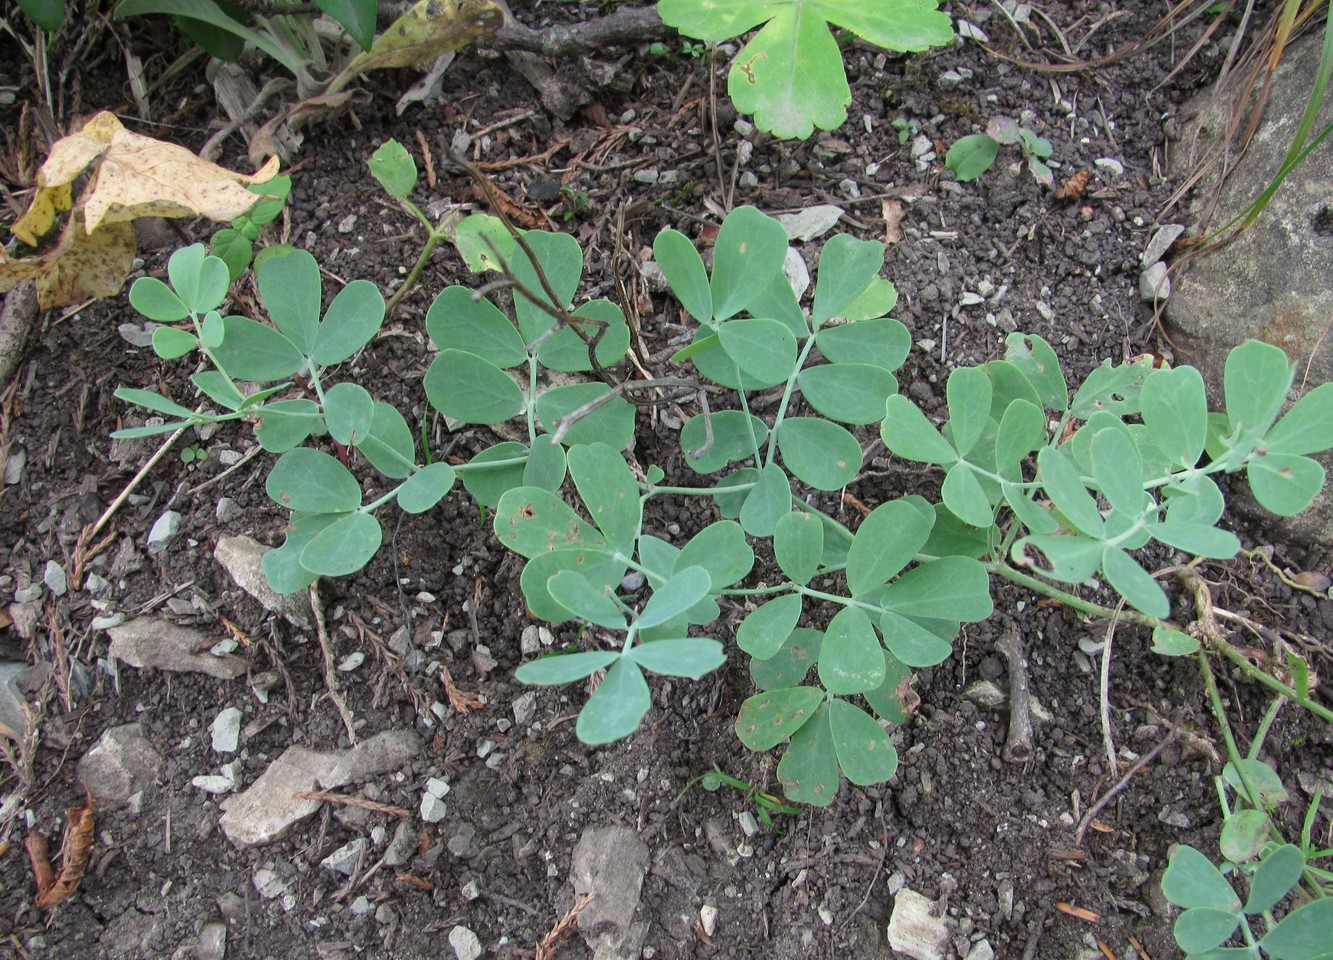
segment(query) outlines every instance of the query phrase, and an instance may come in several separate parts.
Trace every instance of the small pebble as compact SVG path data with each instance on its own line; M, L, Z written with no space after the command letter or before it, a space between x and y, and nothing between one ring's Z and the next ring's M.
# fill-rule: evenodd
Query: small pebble
M444 801L426 791L421 798L420 813L422 820L428 823L437 823L444 819L447 812L447 806Z
M43 575L43 581L47 587L57 597L63 597L68 592L68 577L63 567L57 561L50 560L46 563Z
M162 554L178 536L183 519L180 513L168 509L159 517L151 529L147 539L147 546L150 554Z
M705 935L711 938L715 933L718 916L718 908L710 904L704 904L700 909L700 920L701 926Z
M217 714L211 726L212 740L212 748L215 752L226 753L235 752L238 748L242 713L238 708L228 707Z
M477 960L483 954L483 949L479 939L475 933L468 928L460 925L453 928L449 935L449 943L459 960Z

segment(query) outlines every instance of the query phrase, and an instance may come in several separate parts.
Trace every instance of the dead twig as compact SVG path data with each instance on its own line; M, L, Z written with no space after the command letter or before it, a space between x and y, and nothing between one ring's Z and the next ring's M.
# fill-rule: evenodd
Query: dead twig
M335 673L335 666L329 642L323 607L318 591L318 580L309 587L309 599L316 622L317 634L324 660L324 675L327 693L337 710L348 734L350 743L354 745L357 741L351 715L338 690Z
M534 960L554 960L558 946L564 940L573 932L578 916L595 898L595 894L590 892L585 894L562 917L535 948Z
M354 807L376 813L381 813L403 819L411 818L412 814L409 810L389 804L381 803L350 795L338 793L326 790L318 791L303 791L293 794L293 798L315 800L340 805Z
M1101 663L1099 690L1100 714L1104 745L1107 753L1108 765L1108 772L1112 773L1118 769L1115 747L1111 730L1110 711L1109 678L1113 640L1125 603L1122 597L1115 610L1104 638Z
M1179 723L1173 722L1169 733L1159 744L1133 764L1118 782L1104 793L1087 811L1078 826L1076 833L1076 844L1081 845L1085 834L1092 821L1107 805L1115 797L1122 792L1132 778L1148 764L1152 762L1166 747L1176 740L1180 733Z
M995 644L996 650L1006 657L1008 666L1010 693L1010 719L1008 733L1002 751L1003 758L1009 763L1024 763L1031 759L1034 751L1030 693L1027 666L1022 639L1017 624L1011 624L1003 635Z
M37 906L43 910L53 907L76 891L88 862L94 838L96 803L89 793L83 806L69 808L61 852L62 864L58 875L53 871L48 858L47 839L34 829L28 833L25 843L38 888Z

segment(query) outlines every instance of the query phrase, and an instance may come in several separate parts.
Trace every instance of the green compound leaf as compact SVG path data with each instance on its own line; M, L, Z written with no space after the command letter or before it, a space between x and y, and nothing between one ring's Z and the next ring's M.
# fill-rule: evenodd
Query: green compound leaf
M684 613L709 594L712 584L711 578L705 567L691 566L674 573L667 582L656 588L636 620L638 626L642 629L658 625ZM656 672L665 672L654 667L648 667Z
M741 707L735 726L737 736L747 748L756 751L765 751L790 737L811 720L824 698L823 692L817 688L801 686L767 691L748 698Z
M505 492L499 499L493 524L495 534L505 547L528 558L552 551L579 548L604 549L606 545L599 530L580 517L554 493L536 487L519 487Z
M272 402L255 411L260 418L256 433L262 448L269 453L283 453L292 450L323 425L323 418L316 403L305 398Z
M393 405L386 402L376 401L369 433L359 442L358 450L381 474L393 479L406 479L415 468L415 447L412 432L402 415Z
M921 668L933 666L943 662L952 654L952 643L915 622L892 611L886 611L880 617L879 624L884 637L884 644L896 659L906 666Z
M1022 490L1009 483L1001 485L1005 502L1014 512L1019 521L1030 531L1037 534L1054 534L1059 528L1059 522L1051 512L1035 503L1030 492Z
M828 491L837 490L851 482L861 470L862 452L859 442L849 431L824 419L798 417L783 420L777 428L777 445L787 469L798 478L815 489Z
M995 444L996 472L1007 479L1017 482L1022 480L1022 461L1032 452L1040 447L1046 439L1044 414L1040 408L1026 400L1016 399L1005 408L997 430Z
M889 281L877 276L872 281L863 293L843 309L842 313L847 321L858 321L883 317L894 309L898 300L898 293L894 284Z
M1300 399L1267 434L1263 443L1269 453L1304 455L1321 452L1333 447L1333 383L1325 383L1316 387Z
M934 522L933 514L928 516L905 500L895 500L877 506L862 522L848 551L846 566L846 575L849 592L854 596L862 596L882 587L907 566L926 543ZM822 524L812 516L813 522L822 528Z
M621 656L611 667L579 715L575 730L578 737L582 742L592 745L609 743L630 735L635 731L651 705L651 695L641 670L631 659Z
M411 514L422 513L434 507L451 490L456 479L456 473L452 466L442 461L433 463L416 472L399 488L397 498L399 506L404 512Z
M472 458L461 474L464 487L482 506L494 508L505 492L523 485L524 462L511 463L498 466L486 466L487 464L526 457L528 450L526 446L515 441L505 441L485 449Z
M487 214L472 214L458 223L452 241L470 271L480 274L488 270L498 271L502 269L501 262L495 258L497 253L506 261L511 261L516 242L502 220Z
M852 695L878 687L883 682L885 666L882 649L869 616L860 607L845 607L832 618L826 630L818 664L818 673L821 683L830 693Z
M685 463L700 474L714 473L732 462L759 455L758 450L768 437L768 427L759 418L738 410L724 410L706 414L699 414L687 421L681 432L680 445L685 455ZM710 424L712 436L710 445L708 435Z
M1207 432L1207 404L1203 379L1197 370L1190 366L1155 372L1145 383L1140 396L1143 422L1153 443L1173 465L1194 467L1203 451Z
M313 513L337 513L355 510L361 505L361 489L354 475L340 462L329 454L309 448L299 448L284 453L273 466L266 481L266 490L271 499L280 505L293 511Z
M958 556L947 556L921 564L901 576L887 587L880 600L883 606L905 616L976 622L986 619L993 611L986 568L974 559Z
M856 363L831 363L803 369L798 375L797 382L806 400L816 411L833 420L856 425L875 423L884 418L886 399L898 391L894 376L882 367Z
M571 653L553 654L522 665L515 671L515 678L524 683L536 685L561 685L579 680L616 662L621 657L618 651L589 651Z
M341 518L319 531L302 550L300 560L302 566L314 573L326 576L347 576L363 568L377 553L382 543L383 533L380 523L369 513L355 512Z
M1239 909L1240 902L1229 882L1207 857L1191 846L1180 844L1171 855L1168 866L1161 883L1162 894L1172 903L1185 908L1207 908L1229 912Z
M354 446L369 433L375 410L375 400L367 390L358 384L346 382L337 384L326 391L323 406L326 424L330 434L337 442L347 446Z
M810 332L805 315L797 300L796 295L790 281L782 270L772 275L771 280L749 304L746 309L751 316L768 318L779 321L785 325L799 341L808 337Z
M874 690L866 691L863 695L869 705L880 717L893 723L906 723L907 716L898 692L904 680L910 679L911 671L907 666L898 661L891 655L886 653L886 674L884 682Z
M297 519L288 530L284 544L279 548L266 551L261 558L261 567L270 586L277 594L290 594L305 590L319 577L301 564L301 555L305 547L315 535L340 518L339 514L321 514Z
M1183 912L1174 925L1173 932L1178 945L1191 957L1214 949L1230 938L1239 925L1241 917L1239 911L1234 913L1205 907L1189 909Z
M626 448L633 440L634 424L634 407L620 396L614 396L581 417L568 428L561 442L570 447L585 444L603 443L617 450ZM589 382L556 387L546 391L538 397L536 408L537 417L547 432L556 433L560 419L608 394L609 390L604 384Z
M1137 517L1143 512L1146 499L1143 486L1143 465L1137 446L1127 432L1113 428L1100 430L1092 439L1090 454L1093 476L1103 494L1113 507L1130 517Z
M835 698L829 701L826 707L829 717L830 732L839 765L851 783L864 786L887 781L897 771L898 757L888 733L867 713L843 700Z
M273 322L304 356L313 352L322 302L322 283L317 262L309 252L289 247L271 247L263 252L255 267L260 296Z
M845 309L859 298L877 277L884 263L885 251L882 243L859 240L849 235L839 234L825 243L821 251L811 321L817 327L833 316L842 314Z
M713 317L712 295L708 278L702 258L694 245L684 234L672 229L665 229L653 241L653 251L658 265L676 297L689 314L700 324L709 323Z
M337 364L348 359L368 344L381 327L385 314L385 301L375 284L365 280L354 280L346 285L331 302L317 331L312 356L315 362L325 366Z
M1263 811L1254 809L1240 809L1225 819L1219 838L1219 849L1225 859L1234 863L1242 864L1257 859L1268 841L1269 818Z
M473 300L471 289L455 285L445 289L433 301L426 318L426 328L431 341L440 349L453 349L476 355L502 369L513 367L525 362L528 355L522 338L510 320L488 300Z
M977 475L968 462L959 462L948 468L941 492L943 503L953 515L965 523L978 528L990 527L994 519L994 511Z
M801 615L803 604L800 594L786 594L763 604L746 616L737 629L736 636L738 647L758 660L765 660L776 655L792 634Z
M395 139L390 139L378 148L367 163L372 175L391 196L398 200L405 200L416 186L418 173L415 160L406 148Z
M583 268L583 254L577 240L570 235L536 231L524 232L524 238L535 254L559 302L552 305L527 253L517 246L513 253L511 264L515 278L544 303L558 311L567 308L576 292ZM531 343L557 323L552 315L523 296L515 297L514 307L520 331L526 343Z
M1292 371L1286 354L1278 347L1255 340L1249 340L1229 353L1224 365L1224 391L1227 416L1234 432L1263 434L1272 425L1285 401L1292 382Z
M771 657L764 659L752 656L749 669L753 681L760 690L770 690L793 686L800 683L806 676L811 665L816 662L822 645L823 635L822 631L806 628L794 629L781 646Z
M824 548L824 530L822 521L814 515L798 510L785 516L777 523L773 538L773 548L776 561L784 574L797 585L805 585L817 572Z
M793 735L777 771L779 780L783 785L785 794L791 801L825 807L830 804L839 786L839 766L830 728L828 710L821 704L813 718Z
M1170 615L1170 603L1160 585L1125 551L1117 547L1107 546L1103 554L1101 567L1108 581L1133 607L1151 616L1165 618Z
M540 434L534 441L523 470L523 485L539 487L556 493L564 483L567 467L567 457L564 449L559 443L554 443L548 434Z
M574 317L597 322L584 324L582 328L589 338L600 337L593 351L599 363L604 367L612 366L623 358L628 350L630 335L624 314L620 307L608 300L600 299L587 302L572 313ZM565 372L588 372L596 369L589 359L588 345L567 325L539 347L536 356L541 363L550 369Z
M712 497L722 517L732 520L738 520L745 501L749 495L749 486L758 480L759 470L753 467L743 467L716 482L713 486ZM747 489L732 489L742 487Z
M547 581L547 590L551 597L571 615L592 623L614 630L623 630L626 625L625 615L618 604L609 595L578 572L566 569L558 572Z
M780 321L767 319L738 319L722 324L719 329L719 339L724 351L743 372L763 384L775 384L786 381L796 368L796 345L794 333Z
M785 472L777 464L769 464L761 470L754 487L746 497L739 515L741 526L749 535L757 537L772 537L781 518L792 512L792 495L790 482Z
M1305 859L1299 847L1292 844L1286 844L1272 851L1259 865L1250 879L1250 892L1243 911L1248 914L1257 914L1272 908L1284 897L1299 880L1305 866ZM1327 947L1326 936L1320 947Z
M215 369L192 374L190 379L204 394L224 408L231 410L240 410L246 399L225 375Z
M638 486L623 456L607 444L595 443L571 448L568 456L571 475L588 512L610 543L628 552L640 530L642 510Z
M1065 518L1079 530L1093 538L1100 538L1104 531L1104 522L1094 500L1087 491L1074 464L1063 448L1045 447L1038 452L1039 477L1046 492L1055 506Z
M900 321L889 318L878 318L821 328L815 335L816 345L828 361L838 364L864 363L880 367L891 372L899 368L910 352L911 335Z
M1247 468L1247 479L1255 497L1266 509L1280 516L1292 516L1306 510L1323 486L1325 479L1325 469L1316 461L1305 457L1276 453L1260 454L1256 452L1249 461Z
M235 379L255 381L271 381L287 379L305 364L305 358L292 340L273 328L244 317L228 316L223 319L223 342L212 351L217 364Z
M992 384L984 370L977 367L959 367L949 376L946 387L947 403L950 416L948 426L951 439L959 457L965 457L973 448L986 430L992 399Z
M199 346L199 342L195 335L185 330L164 326L160 326L152 331L151 344L153 349L157 356L165 360L177 359L190 353Z
M1259 946L1276 960L1322 960L1328 956L1329 940L1329 931L1333 926L1333 899L1326 898L1305 904L1288 914L1260 940Z
M1041 572L1055 580L1070 583L1081 583L1092 577L1101 564L1104 547L1103 542L1076 535L1038 534L1022 538L1014 546L1011 552L1013 558L1020 567L1035 567L1038 561L1030 555L1029 548L1034 548L1046 557L1046 569L1036 568Z
M161 323L174 323L186 318L190 312L189 308L166 283L154 277L141 277L131 286L129 298L131 304L137 311L148 319Z
M1010 405L1020 400L1027 402L1040 409L1044 406L1036 389L1018 366L1006 360L996 360L985 364L983 368L992 382L992 404L991 417L998 422L1002 420L1003 415Z
M690 566L700 566L706 569L711 577L712 589L718 590L731 586L749 574L754 564L754 553L745 540L745 535L740 525L732 521L722 520L709 525L690 539L677 556L673 568L673 575Z
M1010 333L1006 338L1006 359L1020 369L1039 394L1042 404L1053 410L1062 411L1069 407L1068 387L1055 352L1048 342L1039 336L1020 333Z
M478 356L453 349L446 349L433 360L423 380L423 385L430 403L447 416L465 423L486 424L502 422L518 414L524 408L524 396L517 384L501 369Z
M553 623L560 623L570 618L570 612L552 597L548 589L549 580L562 571L574 571L580 573L592 585L608 595L618 588L627 568L623 562L617 562L614 557L602 548L586 546L584 548L559 549L533 557L523 568L520 578L520 586L529 610L535 618Z
M628 652L627 656L645 669L657 674L695 679L720 667L727 660L721 644L714 640L706 638L667 638L638 644Z
M965 136L954 143L946 153L945 167L953 171L958 182L969 182L976 179L990 169L998 156L999 146L998 142L990 136L984 133Z
M1074 418L1086 421L1096 412L1105 410L1123 418L1140 412L1140 395L1144 382L1154 371L1152 358L1145 358L1113 367L1108 359L1091 372L1075 395L1070 408Z
M1154 628L1152 638L1152 650L1160 655L1169 656L1186 656L1194 653L1199 649L1200 643L1198 639L1180 631L1165 627L1159 626Z
M252 227L259 227L272 222L280 216L292 188L292 179L286 175L278 175L266 181L247 185L246 189L263 197L252 209L246 217ZM247 234L250 240L258 239L258 230Z
M182 303L194 314L203 314L216 308L225 297L230 281L230 276L224 263L219 258L206 256L203 244L194 244L174 252L168 263L168 274L171 284Z
M957 451L939 432L913 402L901 394L895 394L887 399L885 416L880 433L887 448L893 453L906 459L924 463L951 464L960 460Z
M714 318L719 321L725 320L746 309L781 270L787 247L786 233L780 223L751 206L742 206L732 211L722 223L715 241L711 290Z
M1234 557L1241 547L1239 539L1229 531L1220 530L1210 525L1173 521L1150 525L1148 529L1153 538L1176 548L1198 556L1222 559Z

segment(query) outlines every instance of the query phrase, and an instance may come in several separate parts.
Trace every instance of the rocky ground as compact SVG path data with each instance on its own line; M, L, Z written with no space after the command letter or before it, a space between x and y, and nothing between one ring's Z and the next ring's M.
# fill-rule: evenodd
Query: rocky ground
M903 763L887 786L843 789L833 806L766 818L747 791L698 783L715 767L761 791L776 791L773 758L744 751L731 725L753 682L734 664L698 681L658 682L643 730L623 743L589 749L572 732L582 692L521 686L512 677L520 661L568 638L525 616L514 560L494 543L475 503L459 493L430 513L387 521L391 542L361 575L320 584L315 605L267 596L254 573L259 549L281 542L284 517L262 492L268 462L247 425L186 437L153 467L105 528L106 541L82 571L74 568L73 544L155 452L154 442L112 443L107 435L132 413L111 394L123 384L188 398L187 368L154 359L124 297L44 317L0 410L8 458L0 504L0 586L12 601L0 646L4 690L33 709L31 736L8 755L0 843L0 956L109 958L434 957L890 957L889 934L907 957L1178 957L1158 882L1172 843L1216 849L1215 736L1194 668L1150 654L1146 635L1125 625L1113 634L1108 708L1119 757L1111 771L1101 740L1101 626L1013 587L998 590L996 616L963 632L953 659L916 677L917 708L894 735ZM886 269L917 345L902 374L903 389L934 410L950 369L995 358L1013 329L1047 337L1074 383L1103 360L1170 351L1139 291L1140 257L1174 184L1164 173L1178 106L1218 68L1225 51L1214 42L1169 81L1186 37L1112 67L1054 75L1014 67L975 42L907 59L852 44L846 54L855 99L845 128L795 144L761 136L711 91L708 60L635 46L599 51L578 73L586 103L557 116L505 58L484 49L461 51L437 99L395 115L393 104L415 76L379 79L353 113L308 133L281 236L314 252L331 283L365 277L390 294L415 259L422 236L367 176L365 160L391 136L433 167L415 195L419 203L475 202L468 177L442 163L446 146L467 151L527 215L574 234L586 249L585 290L629 302L650 356L665 355L675 307L644 278L653 236L668 225L695 235L730 203L779 214L821 204L838 207L837 230L889 242ZM442 244L400 312L358 361L358 376L378 397L421 410L425 308L446 284L475 282L452 249ZM1145 33L1156 5L1051 3L1019 32L981 4L971 12L997 50L1027 57L1061 44L1099 55ZM1259 556L1204 567L1220 604L1305 637L1327 673L1329 602L1289 588ZM1012 117L1053 142L1057 184L1086 171L1086 192L1059 200L1007 154L978 182L957 185L942 169L941 148L996 116ZM90 857L77 892L50 911L39 910L23 839L30 828L55 838L88 789L99 798ZM1287 709L1268 738L1270 758L1293 791L1293 823L1329 773L1330 734ZM148 133L200 148L219 116L200 72L158 90ZM1012 628L1022 636L1040 719L1030 762L1003 762L1010 666L994 644ZM114 55L70 66L63 120L107 108L129 116ZM939 479L881 459L848 490L869 506ZM1238 524L1243 540L1292 570L1328 571L1328 561ZM188 223L147 241L141 272L160 276L174 246L208 236L210 225ZM32 77L7 36L0 85L20 91L0 119L13 132ZM1129 765L1167 738L1172 722L1191 732L1175 740L1094 818L1087 814ZM1242 736L1266 706L1256 691L1226 683ZM672 436L645 428L636 453L673 471ZM714 518L692 506L650 518L663 532L691 531ZM437 439L464 458L490 440L466 432ZM140 56L160 70L166 36L143 35ZM231 139L220 161L243 170L245 144ZM551 9L515 11L538 27ZM797 243L811 261L819 237ZM184 446L208 455L186 464Z

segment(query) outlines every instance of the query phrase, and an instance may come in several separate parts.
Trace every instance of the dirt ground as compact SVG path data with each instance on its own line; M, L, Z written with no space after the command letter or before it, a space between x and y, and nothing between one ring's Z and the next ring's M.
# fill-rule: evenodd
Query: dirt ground
M417 755L341 792L407 813L327 804L274 843L240 850L219 829L222 799L191 784L232 761L242 790L291 745L326 751L350 747L314 634L265 611L213 559L218 538L244 534L278 545L285 516L263 493L269 454L227 465L257 445L249 425L184 439L154 467L106 529L115 535L90 569L107 585L56 594L42 582L49 560L69 567L74 542L152 454L153 442L114 447L107 435L134 412L111 395L116 386L150 387L189 403L188 369L126 342L118 327L135 319L125 297L46 315L3 399L3 441L26 460L0 493L0 571L13 622L0 635L0 658L27 665L24 695L39 710L35 748L2 771L0 794L20 797L0 839L0 957L153 958L209 956L208 933L225 924L227 958L449 957L455 927L472 930L489 957L529 957L575 901L570 858L588 827L628 826L649 848L639 920L648 924L643 957L892 957L884 932L895 894L905 886L936 900L954 921L956 956L1176 958L1170 911L1156 887L1173 842L1216 851L1215 730L1195 668L1151 654L1145 632L1123 625L1113 635L1108 708L1122 769L1108 770L1100 717L1099 657L1077 652L1101 632L1066 608L1001 585L993 619L965 630L950 661L916 675L920 705L894 735L903 762L887 786L842 789L832 807L779 816L749 836L754 807L739 790L684 789L712 767L776 793L775 760L743 750L732 731L736 712L754 685L739 660L698 681L659 682L641 732L596 750L573 736L582 690L525 688L513 679L528 618L517 586L518 563L492 541L475 502L459 492L425 515L386 518L386 549L358 576L320 584L336 681L359 742L391 730L415 735ZM830 202L845 210L837 230L884 240L886 208L906 211L884 267L917 345L899 377L904 391L937 413L949 370L1000 356L1008 331L1039 333L1056 347L1072 384L1102 361L1171 350L1138 295L1138 258L1174 185L1164 174L1180 105L1214 74L1225 52L1215 42L1170 81L1188 36L1115 66L1062 75L1013 67L974 42L907 58L851 43L846 56L854 97L847 126L800 143L757 135L710 86L712 63L686 54L650 55L646 44L600 51L560 73L587 101L568 117L557 116L499 54L462 50L435 101L395 116L394 102L415 75L375 77L367 105L307 134L281 235L312 251L326 270L326 288L360 277L393 291L414 260L423 236L369 178L365 161L390 136L435 165L414 196L420 204L473 201L469 179L442 161L447 146L461 146L523 210L577 236L586 251L585 294L627 299L650 357L662 357L679 307L641 279L654 235L668 225L695 235L729 202L779 213ZM137 722L162 761L132 801L99 809L91 858L78 891L52 911L39 910L23 839L30 826L58 840L66 809L83 801L78 762L109 729ZM62 75L62 121L110 108L145 133L199 148L215 129L219 113L198 63L152 93L153 123L133 123L119 47L112 40ZM446 284L475 282L451 247L440 245L415 291L355 366L372 393L420 416L430 348L422 326L427 305ZM995 50L1026 57L1066 44L1095 56L1142 36L1162 7L1158 3L1048 3L1020 36L998 16L984 22ZM215 639L244 636L236 679L112 665L102 618L166 617ZM1012 117L1053 142L1057 184L1081 170L1093 175L1081 198L1055 199L1006 150L993 170L969 185L942 174L942 147L998 116ZM1315 662L1327 674L1330 604L1290 590L1256 559L1206 565L1221 604L1316 639ZM1015 625L1028 648L1032 692L1047 713L1028 764L1002 762L1007 715L963 695L975 679L1008 680L994 642ZM1267 754L1293 792L1293 823L1333 760L1329 731L1287 709L1277 718ZM877 460L847 491L868 506L939 481L899 462ZM1160 743L1175 720L1199 738L1171 744L1101 811L1080 843L1076 825L1131 762ZM0 109L11 152L32 71L6 35L0 81L18 100ZM160 276L173 247L209 236L211 224L182 222L147 242L141 271ZM637 458L679 471L669 432L644 418ZM1263 696L1222 678L1243 741L1266 706ZM154 76L179 48L166 31L143 30L131 42ZM215 753L209 729L224 707L241 711L240 750ZM180 536L160 555L147 551L149 529L168 506L183 515ZM714 518L696 505L664 508L650 523L690 531ZM597 15L595 5L517 5L526 22ZM437 440L464 458L493 438L431 424ZM448 783L443 820L422 821L422 791L432 778ZM361 838L366 848L349 876L320 866L330 854ZM1280 563L1329 573L1329 559L1272 543ZM910 152L919 133L941 154L919 171ZM245 144L232 137L219 162L246 170ZM593 955L576 935L552 955L567 960ZM1236 526L1247 548L1270 544L1263 529ZM193 443L209 456L187 465L178 450ZM451 706L444 677L474 706Z

